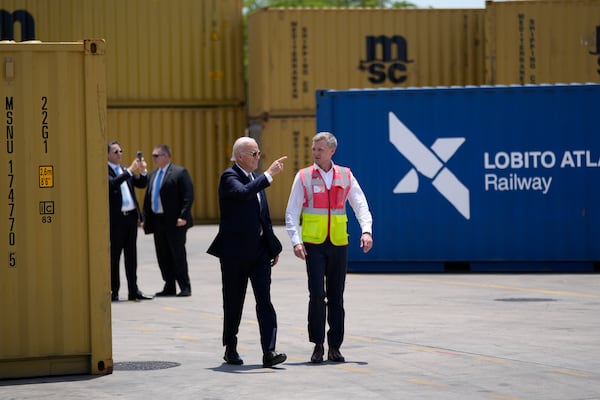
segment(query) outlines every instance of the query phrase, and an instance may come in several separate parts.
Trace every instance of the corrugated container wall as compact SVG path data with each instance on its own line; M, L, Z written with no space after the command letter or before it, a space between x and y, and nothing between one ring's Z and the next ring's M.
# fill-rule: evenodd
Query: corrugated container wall
M600 185L600 138L598 134L597 109L600 102L600 84L577 84L451 88L420 88L342 91L322 91L318 99L317 129L333 132L339 140L334 162L351 167L367 197L373 215L374 247L369 253L363 253L357 243L361 230L354 217L350 215L349 269L356 271L441 271L503 272L516 271L593 272L600 263Z
M0 379L7 378L84 373L104 374L113 372L112 347L109 248L109 230L106 161L106 139L104 135L106 119L105 44L101 39L75 43L0 43L1 81L0 97L2 108L0 127L2 133L0 186L3 194L0 223L0 252L4 260L0 267Z
M220 173L231 164L231 148L235 139L243 135L246 127L245 118L245 108L241 107L213 108L172 108L108 109L107 140L119 140L124 150L124 161L133 160L138 149L142 151L150 169L154 168L150 155L154 146L164 143L171 147L173 163L187 167L194 183L195 197L192 212L193 219L198 222L217 222L219 214L217 190ZM138 199L142 202L144 190L137 190Z
M290 191L295 174L298 170L313 163L312 152L312 138L315 134L315 128L316 122L314 117L291 117L289 118L274 118L262 123L260 135L253 135L257 140L262 152L260 168L265 169L276 159L284 155L288 156L284 171L278 175L267 191L270 213L273 223L285 223L285 211Z
M486 9L486 83L491 84L525 84L587 82L600 82L600 0L557 0L553 1L524 1L486 2Z
M52 0L0 0L0 9L16 20L12 28L3 26L1 40L11 40L10 34L14 32L14 40L71 41L89 37L105 38L107 43L107 78L109 106L170 105L226 104L239 106L244 104L243 43L242 0Z
M249 101L249 117L256 118L266 113L275 116L315 115L315 90L325 88L337 89L451 85L476 85L484 83L484 9L467 10L347 9L283 9L270 8L256 11L248 17Z

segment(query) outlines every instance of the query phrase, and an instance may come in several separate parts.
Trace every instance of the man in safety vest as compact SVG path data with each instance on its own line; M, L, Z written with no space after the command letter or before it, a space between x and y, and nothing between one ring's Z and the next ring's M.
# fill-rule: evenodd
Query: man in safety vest
M308 329L310 342L315 344L310 362L317 363L323 362L326 320L330 326L327 333L328 351L328 360L336 362L346 361L339 350L343 341L344 331L344 315L343 298L348 258L347 253L348 237L345 207L346 199L351 204L361 228L360 246L366 254L372 247L372 218L365 195L349 168L336 165L331 161L337 147L337 141L334 135L328 132L319 132L313 139L312 145L313 165L300 170L295 176L286 210L286 228L292 242L294 253L299 259L306 260L309 292ZM302 228L300 231L300 215L302 215Z

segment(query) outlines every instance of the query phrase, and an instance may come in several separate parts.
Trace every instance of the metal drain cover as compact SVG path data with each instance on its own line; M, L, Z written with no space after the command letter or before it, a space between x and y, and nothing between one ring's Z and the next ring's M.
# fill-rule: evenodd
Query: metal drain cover
M141 361L139 362L118 362L114 363L113 368L114 371L138 371L157 370L166 369L176 367L182 364L174 362L158 361Z
M501 298L499 299L495 299L495 301L520 302L545 302L556 301L556 299L546 298Z

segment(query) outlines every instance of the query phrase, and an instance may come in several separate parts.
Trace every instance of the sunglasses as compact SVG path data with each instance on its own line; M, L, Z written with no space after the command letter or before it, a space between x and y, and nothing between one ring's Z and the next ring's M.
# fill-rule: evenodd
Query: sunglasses
M123 153L123 150L114 150L113 152L114 154L118 154Z
M246 153L250 155L254 158L260 157L261 156L261 152L259 151L252 151L254 152Z

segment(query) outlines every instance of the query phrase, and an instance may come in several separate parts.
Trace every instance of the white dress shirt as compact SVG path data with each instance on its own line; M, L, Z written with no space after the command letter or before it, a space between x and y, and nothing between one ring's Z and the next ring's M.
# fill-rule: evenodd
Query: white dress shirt
M304 198L304 190L299 171L295 176L287 205L285 218L287 231L293 246L302 243L300 224L300 216L303 208ZM366 197L355 177L351 173L351 188L347 199L352 208L361 228L362 233L372 233L372 216L369 209ZM333 178L333 161L332 168L326 172L315 163L314 166L320 173L328 190L330 189Z
M235 165L236 165L252 180L253 179L251 175L252 173L253 172L248 172L243 168L236 162ZM273 177L266 171L263 173L269 182L270 183L272 183L273 179Z
M122 207L121 212L127 212L135 210L135 204L133 198L126 181L123 181L120 186L121 191L122 195ZM108 162L109 165L118 176L122 173L120 171L127 172L131 177L132 175L128 168L124 169L119 165L114 164L110 162Z

